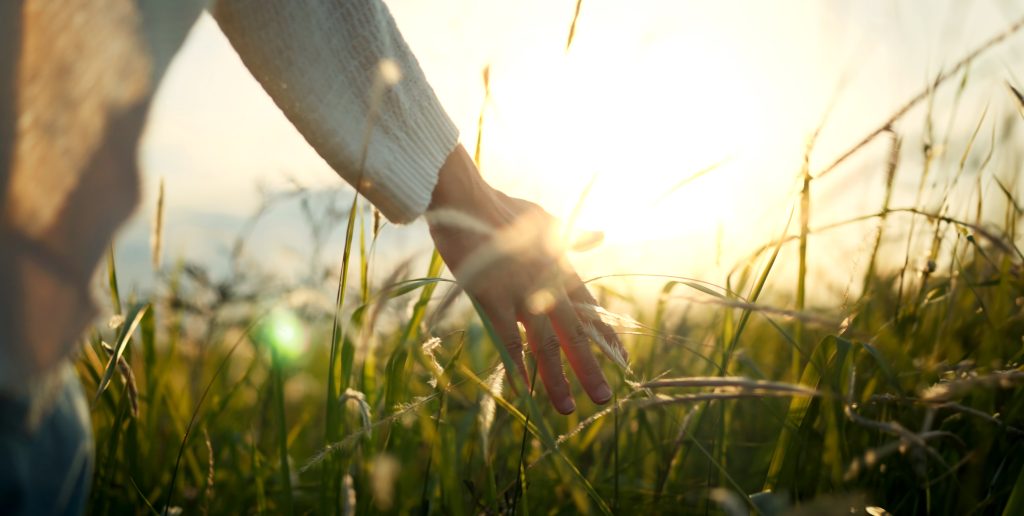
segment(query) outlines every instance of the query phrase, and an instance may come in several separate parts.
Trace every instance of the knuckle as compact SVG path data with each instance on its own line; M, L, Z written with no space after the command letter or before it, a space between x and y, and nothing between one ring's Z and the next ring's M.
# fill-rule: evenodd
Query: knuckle
M516 341L517 342L506 341L504 345L507 351L509 352L513 359L518 359L522 357L523 348L520 342Z
M509 333L501 337L501 339L505 347L510 351L516 351L521 350L522 346L522 340L517 330L515 333Z
M540 348L541 352L546 354L557 353L560 347L560 342L556 334L548 334L542 338L540 344Z

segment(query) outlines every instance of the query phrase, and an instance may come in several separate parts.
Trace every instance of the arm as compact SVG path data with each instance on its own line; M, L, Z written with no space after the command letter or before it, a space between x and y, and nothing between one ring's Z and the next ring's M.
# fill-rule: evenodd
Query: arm
M285 0L219 0L212 13L254 76L314 148L344 178L394 222L407 222L429 210L428 222L439 251L465 291L481 305L525 377L518 321L523 323L549 397L562 414L576 409L561 364L560 350L564 350L583 387L597 404L612 398L573 303L596 304L551 237L555 224L550 216L534 204L509 197L487 185L463 147L457 144L457 133L425 79L386 8L380 0L311 0L299 3ZM621 354L621 347L612 329L597 321L594 325L604 340ZM380 71L382 60L398 65L402 78L392 85Z
M440 168L457 143L458 132L442 108L384 4L378 0L303 0L218 0L211 12L250 71L289 119L330 166L395 223L408 222L422 214L427 207Z

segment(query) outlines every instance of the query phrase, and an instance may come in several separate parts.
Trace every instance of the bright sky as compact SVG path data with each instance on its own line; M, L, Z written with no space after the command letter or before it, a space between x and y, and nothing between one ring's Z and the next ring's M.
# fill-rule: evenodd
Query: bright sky
M606 245L575 260L586 276L616 272L650 272L699 276L721 282L720 260L726 265L782 230L807 139L834 99L835 103L812 162L820 167L877 125L946 65L1023 14L1024 4L1000 0L908 0L887 2L584 0L573 47L563 51L576 0L450 0L438 1L394 0L387 2L470 150L483 97L481 70L490 65L491 98L485 112L482 170L488 181L514 195L535 200L557 215L566 217L591 179L595 183L582 209L579 226L606 231ZM126 237L144 235L158 177L167 184L167 252L171 256L224 252L235 225L210 226L210 220L248 215L259 202L257 184L285 187L286 176L313 187L338 187L341 182L301 138L251 78L209 16L199 21L160 89L141 152L149 199ZM876 211L882 171L879 151L825 183L815 200L815 221ZM964 102L961 122L970 132L985 102L1005 102L1002 80L1023 77L1021 39L992 53L972 76L974 96ZM429 245L421 225L393 230L396 253L406 255ZM682 179L716 163L722 164L712 172L666 195ZM831 252L855 253L863 246L858 242ZM265 235L270 243L282 235Z

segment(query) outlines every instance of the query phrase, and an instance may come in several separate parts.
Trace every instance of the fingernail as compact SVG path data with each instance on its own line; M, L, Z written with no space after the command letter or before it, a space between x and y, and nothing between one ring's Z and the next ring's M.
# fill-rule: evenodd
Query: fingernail
M574 401L572 398L568 398L558 403L556 408L561 414L566 415L571 413L575 410L576 406Z
M606 384L600 384L595 390L594 395L594 399L595 403L602 404L607 403L612 397L612 393L610 387Z

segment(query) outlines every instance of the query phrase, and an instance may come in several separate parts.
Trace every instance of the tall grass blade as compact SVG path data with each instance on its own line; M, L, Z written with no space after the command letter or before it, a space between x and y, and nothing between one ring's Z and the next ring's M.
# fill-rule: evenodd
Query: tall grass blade
M889 134L891 138L890 149L887 163L885 181L885 192L883 196L882 209L880 213L872 252L862 284L862 298L868 296L871 291L875 277L879 253L882 245L885 223L890 209L897 169L899 164L900 152L902 145L902 139L896 132L890 130Z
M479 168L481 167L481 155L483 134L485 113L491 95L489 86L490 66L483 67L482 74L482 78L484 89L484 98L481 105L477 123L477 136L475 144L473 159L476 166Z
M114 245L112 241L108 248L107 258L108 280L108 284L110 291L112 309L114 314L118 315L122 314L122 307L118 285L115 259L114 252Z
M660 194L653 204L659 204L670 197L673 194L680 189L693 182L703 177L709 173L719 168L729 161L727 159L715 163L697 171L679 181Z
M569 31L566 42L565 51L568 52L573 42L580 13L581 12L582 0L577 0L575 8L574 13L570 26Z
M150 305L145 304L143 305L137 305L132 308L128 316L129 320L128 324L122 325L121 329L106 366L102 377L98 385L94 400L98 400L111 381L114 373L118 368L118 362L121 358L132 336L142 320Z
M277 346L270 344L271 356L271 379L273 386L276 422L278 427L278 446L279 450L281 491L282 503L278 509L284 513L290 515L294 513L294 504L292 491L291 474L288 456L287 436L288 432L284 404L284 383L281 360Z
M165 516L173 501L174 490L182 458L186 455L186 448L201 409L215 382L225 370L232 356L242 343L246 342L250 333L262 320L265 313L256 315L225 354L219 363L212 377L207 383L195 405L188 423L184 430L171 475L164 504L163 512ZM191 461L194 463L194 456Z
M731 358L746 326L752 312L752 308L745 308L742 312L739 320L734 331L731 336L728 346L724 353L721 368L723 371L728 372ZM762 293L765 285L783 244L784 239L780 238L751 291L748 298L750 304L754 304ZM792 221L793 212L791 211L782 232L783 235L787 234L790 224Z
M1016 106L1019 113L1024 117L1024 96L1018 89L1008 82L1005 82L1006 85L1012 97L1016 102Z
M385 410L389 411L405 396L407 384L407 376L420 330L420 326L424 319L427 307L438 282L423 282L419 298L415 304L411 315L403 330L398 347L389 359L387 366L385 398ZM439 275L443 264L440 254L434 249L426 276L435 277Z
M806 435L814 431L815 420L807 416L812 413L812 405L825 403L811 397L796 397L791 400L785 424L776 443L764 485L764 491L771 491L782 485L793 486L793 476L798 474L795 468L803 451L799 443L806 442ZM838 392L839 385L838 376L829 377L829 371L840 374L850 349L849 343L834 336L829 336L822 340L815 349L801 376L800 385L818 392L823 383L831 380L832 392Z
M161 260L163 240L164 204L165 194L164 180L161 176L158 189L158 194L151 236L151 258L152 266L154 271L159 271L161 264Z
M930 96L939 87L966 67L980 55L1003 42L1016 33L1024 26L1024 18L1020 18L1011 24L1007 29L984 42L967 54L953 66L941 74L923 90L913 97L900 108L876 129L863 138L815 175L815 178L821 178L834 170L851 156L858 152L878 136L889 129L893 124L904 116L915 106Z
M800 226L798 256L798 266L796 296L796 312L804 312L806 299L807 259L807 243L810 225L811 191L810 157L817 131L807 142L801 172L802 186L800 194ZM802 320L798 319L795 322L794 338L798 345L797 349L793 350L791 362L791 373L793 378L797 378L800 368L801 357L798 350L802 348L804 339L804 326Z
M328 446L338 440L340 423L337 411L336 401L340 395L338 373L339 347L343 346L344 330L341 326L341 320L347 286L352 244L354 239L355 225L357 218L359 194L355 192L350 206L347 223L332 323L330 347L328 359L324 445ZM337 503L332 505L328 499L337 497L330 494L327 486L336 485L334 479L338 474L332 467L333 461L326 461L321 472L321 511L325 514L332 513L329 507L336 507Z
M1002 512L1002 516L1011 516L1024 514L1024 468L1018 475L1008 500Z

